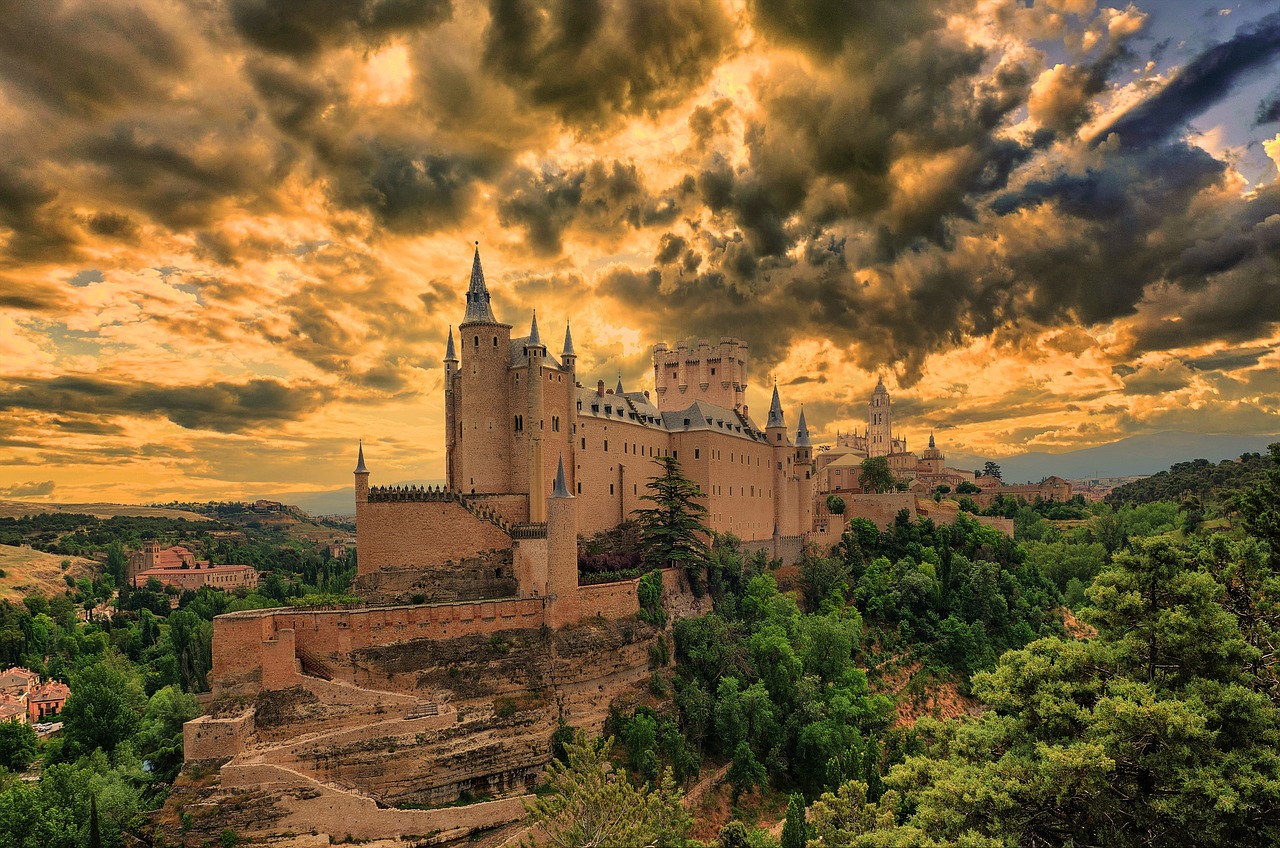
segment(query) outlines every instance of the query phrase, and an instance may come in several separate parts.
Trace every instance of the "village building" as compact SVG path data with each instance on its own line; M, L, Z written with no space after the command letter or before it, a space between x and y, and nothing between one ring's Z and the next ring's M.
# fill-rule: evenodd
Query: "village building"
M10 720L33 724L49 719L61 711L70 693L69 686L59 681L42 682L39 674L23 667L12 667L0 673L0 721Z
M147 540L140 551L130 555L125 578L133 588L144 588L151 578L167 586L194 591L205 586L231 591L241 587L250 589L258 585L258 572L253 566L236 564L214 565L206 560L197 560L194 553L182 546L161 547L158 540Z

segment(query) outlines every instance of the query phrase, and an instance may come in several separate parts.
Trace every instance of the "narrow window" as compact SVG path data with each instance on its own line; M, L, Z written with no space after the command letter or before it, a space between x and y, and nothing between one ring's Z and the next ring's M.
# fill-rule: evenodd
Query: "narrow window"
M606 438L603 443L603 450L607 453L609 449L608 446L608 441Z
M478 348L479 345L478 336L477 334L474 338L474 347Z
M610 495L614 495L614 488L615 488L613 483L611 483L610 486Z
M700 457L700 449L695 449L695 460L699 459Z
M584 436L581 440L581 449L584 450L586 449L586 441Z
M582 490L582 486L581 482L578 482L576 487L577 489L577 494L581 494Z
M493 345L495 348L498 347L498 340L497 336L493 336Z

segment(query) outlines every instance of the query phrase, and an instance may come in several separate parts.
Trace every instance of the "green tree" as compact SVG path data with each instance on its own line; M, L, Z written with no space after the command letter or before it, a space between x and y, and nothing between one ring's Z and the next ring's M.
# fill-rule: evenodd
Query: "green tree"
M178 666L179 682L183 690L189 692L203 692L208 690L207 675L212 665L212 622L202 618L194 612L186 610L176 610L168 616L168 637Z
M135 733L140 726L145 697L136 673L124 658L112 651L99 660L88 665L72 677L70 685L71 692L61 714L66 739L79 750L87 753L99 748L109 753Z
M1203 846L1280 843L1280 706L1263 692L1257 672L1262 653L1242 636L1239 617L1223 604L1230 597L1216 575L1225 567L1216 559L1241 553L1224 542L1207 552L1196 543L1176 545L1167 538L1143 539L1098 576L1089 592L1097 637L1083 642L1050 637L1003 655L994 671L973 675L972 691L989 707L979 719L945 724L924 718L915 727L928 749L893 768L886 782L901 794L906 821L858 844L1084 845L1133 846Z
M805 848L809 836L804 799L799 793L792 793L789 798L785 822L781 834L781 848Z
M648 493L640 498L653 506L633 511L635 520L640 529L644 561L649 565L659 567L680 566L685 568L695 589L702 587L697 575L708 557L708 543L711 533L704 523L708 508L701 502L705 497L695 482L685 477L675 457L662 457L655 460L662 467L662 473L652 478L646 486Z
M1002 480L1002 473L1001 468L995 461L985 461L983 469L982 476L992 477L998 480Z
M862 489L869 492L882 493L891 491L895 489L897 481L890 469L886 457L868 457L860 464L859 479L859 484Z
M1269 445L1270 464L1260 485L1239 495L1236 505L1242 517L1245 528L1253 536L1269 544L1273 558L1280 557L1280 442Z
M35 757L37 746L37 736L34 729L24 722L14 720L0 721L0 766L16 773L25 770Z
M108 544L106 548L107 557L106 568L107 573L111 575L117 588L124 587L128 560L122 543L117 540Z
M828 512L833 515L844 515L846 508L846 503L842 497L832 494L827 497L825 502Z
M589 740L579 732L573 742L565 745L565 761L552 760L546 771L547 792L526 806L539 840L525 844L565 848L589 846L648 846L663 848L683 845L691 822L690 816L680 803L680 794L668 769L654 788L638 787L630 783L625 773L614 768L607 757L612 739Z
M956 490L956 494L976 494L981 492L981 488L972 482L967 480L964 480L957 485Z

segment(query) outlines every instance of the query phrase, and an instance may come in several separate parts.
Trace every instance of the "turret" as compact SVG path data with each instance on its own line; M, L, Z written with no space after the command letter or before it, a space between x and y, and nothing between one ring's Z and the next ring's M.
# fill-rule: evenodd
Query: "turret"
M576 354L574 350L569 324L566 323L565 337L561 357L562 362L566 369L572 374L576 373ZM571 378L571 385L574 381Z
M812 445L806 421L803 407L801 407L798 429L795 443L797 462L806 462L810 461L812 454Z
M771 446L777 446L786 443L786 424L775 379L772 398L767 420L766 429L768 440Z
M578 586L577 532L576 498L569 490L565 477L563 457L559 461L553 492L546 500L547 530L547 577L548 619L551 627L556 628L577 622L578 614L577 592Z
M355 499L357 505L368 503L369 481L369 472L365 464L362 442L361 440L358 450L358 461L354 473Z

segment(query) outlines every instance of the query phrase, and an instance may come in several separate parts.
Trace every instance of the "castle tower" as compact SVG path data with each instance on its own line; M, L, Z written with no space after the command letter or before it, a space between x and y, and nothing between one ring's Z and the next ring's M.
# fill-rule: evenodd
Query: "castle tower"
M452 487L464 493L502 493L511 491L512 446L508 376L511 353L511 326L498 322L493 313L479 255L477 242L463 322L458 327L462 355L455 418L458 423L455 478L449 481Z
M692 350L686 341L678 341L673 351L664 342L653 346L653 356L656 400L659 410L680 410L699 400L725 408L745 411L747 344L735 338L724 337L715 348L705 340L698 340Z
M557 628L576 622L578 617L577 591L578 585L577 528L576 499L566 485L563 456L559 462L552 495L546 499L547 531L547 573L548 625Z
M886 456L893 451L891 402L890 397L881 377L872 394L869 405L867 456L871 457Z
M446 479L449 487L453 487L456 476L456 454L458 425L456 403L457 388L455 384L459 370L459 362L455 347L452 327L450 325L446 353L444 360L445 380L444 378L445 410Z
M534 310L528 340L524 350L528 363L525 404L524 425L527 441L529 516L531 522L541 522L546 520L546 490L543 459L544 399L544 386L543 367L546 362L547 350L540 337Z
M363 454L363 446L361 441L358 451L358 461L353 473L354 479L357 549L370 550L369 534L373 531L366 517L368 513L369 479L370 473L366 466ZM357 562L357 573L362 574L374 569L366 568L365 563L369 561L365 556L359 556Z

